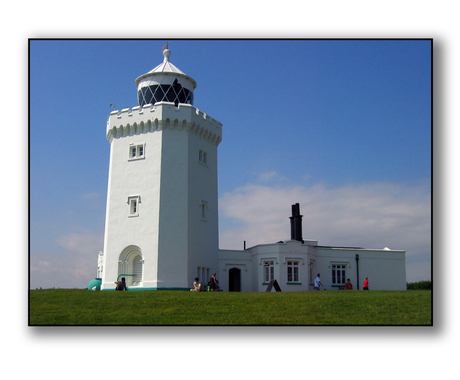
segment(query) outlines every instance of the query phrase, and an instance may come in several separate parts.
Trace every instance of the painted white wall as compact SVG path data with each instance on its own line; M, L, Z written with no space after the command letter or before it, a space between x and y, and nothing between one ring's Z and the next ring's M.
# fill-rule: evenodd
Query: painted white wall
M250 251L228 250L219 250L219 271L217 277L219 281L219 287L224 291L229 291L229 272L232 268L236 268L240 270L241 278L241 292L253 292L257 282L254 273L253 264Z
M102 289L113 289L119 272L119 255L126 247L132 245L139 247L144 261L143 281L138 287L149 288L190 288L196 273L196 266L209 267L211 271L218 271L217 166L217 147L221 140L221 124L192 106L181 104L177 108L171 103L156 103L158 104L112 112L107 123L107 137L111 145L106 220ZM129 160L129 144L145 144L144 159ZM140 195L139 216L129 217L128 196ZM208 202L206 221L201 220L200 204L202 200ZM207 152L207 166L198 163L199 148Z
M406 290L405 251L395 250L358 249L354 248L324 247L318 246L316 241L305 241L305 245L297 241L292 240L282 243L259 245L244 251L219 250L219 275L221 279L221 286L224 290L228 290L228 271L231 267L252 268L252 270L242 271L242 291L265 292L268 284L264 282L263 261L270 260L275 262L274 275L279 284L282 291L305 291L313 289L312 281L319 272L324 288L330 290L338 290L338 286L332 283L332 267L334 263L346 265L346 278L350 278L354 288L357 289L357 271L355 255L359 253L359 289L362 289L365 276L369 277L371 290ZM287 261L299 261L299 283L287 282ZM310 261L314 262L312 269L312 278L310 278Z

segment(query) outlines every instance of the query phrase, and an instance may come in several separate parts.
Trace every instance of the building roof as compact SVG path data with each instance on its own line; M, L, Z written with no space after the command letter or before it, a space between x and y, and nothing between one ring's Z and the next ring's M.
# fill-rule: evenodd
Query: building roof
M164 60L162 63L147 73L147 74L158 73L162 73L166 72L177 73L185 75L185 73L184 73L169 61L169 58L172 52L168 49L164 49L166 50L163 50Z
M142 79L152 76L161 75L174 75L182 77L189 80L192 84L195 89L197 85L195 80L187 75L174 65L170 62L169 58L171 54L170 50L166 48L163 51L164 58L163 62L147 73L142 75L135 80L136 88Z

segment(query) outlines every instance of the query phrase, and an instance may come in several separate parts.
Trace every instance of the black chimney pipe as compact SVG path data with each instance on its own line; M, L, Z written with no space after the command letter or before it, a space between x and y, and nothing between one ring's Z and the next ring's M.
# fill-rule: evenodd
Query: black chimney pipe
M303 215L300 215L300 207L299 203L295 203L297 204L292 205L291 209L292 211L292 216L290 217L291 233L291 240L295 240L299 241L303 243L302 232L302 219Z
M288 219L290 219L291 235L291 240L296 240L295 225L295 220L294 222L295 214L295 205L292 205L291 210L292 208L292 216Z

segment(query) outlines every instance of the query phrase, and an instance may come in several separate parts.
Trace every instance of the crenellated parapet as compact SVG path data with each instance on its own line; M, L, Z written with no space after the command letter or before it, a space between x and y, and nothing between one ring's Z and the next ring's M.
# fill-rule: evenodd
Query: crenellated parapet
M114 111L110 113L107 123L107 139L111 143L113 139L165 130L175 130L189 132L203 139L216 146L218 146L222 139L222 124L218 121L189 104L180 104L176 107L173 103L165 102L161 102L154 105L149 104L142 107L125 108L120 111Z

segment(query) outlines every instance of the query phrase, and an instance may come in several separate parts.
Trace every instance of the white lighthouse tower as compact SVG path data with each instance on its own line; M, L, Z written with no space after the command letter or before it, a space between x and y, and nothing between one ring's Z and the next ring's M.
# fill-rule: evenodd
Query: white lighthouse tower
M201 281L207 281L212 273L218 271L218 231L217 148L222 138L222 124L193 106L193 92L196 87L196 81L185 74L169 61L171 53L167 48L163 50L164 61L154 69L136 79L138 106L111 112L107 122L107 138L111 146L104 245L104 249L99 258L98 277L102 278L101 290L115 289L114 282L124 276L130 290L188 289L192 286L193 279L198 276Z

